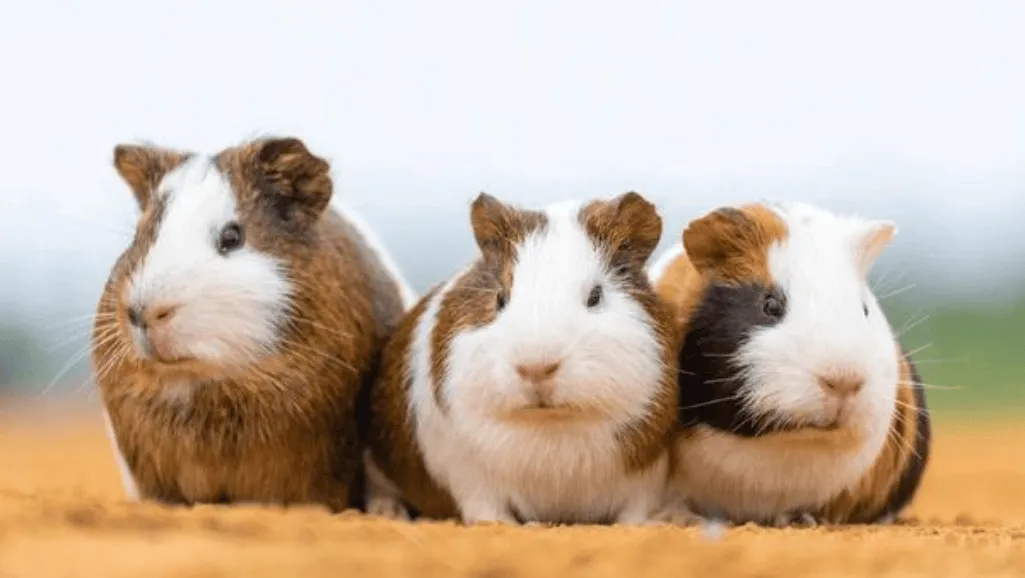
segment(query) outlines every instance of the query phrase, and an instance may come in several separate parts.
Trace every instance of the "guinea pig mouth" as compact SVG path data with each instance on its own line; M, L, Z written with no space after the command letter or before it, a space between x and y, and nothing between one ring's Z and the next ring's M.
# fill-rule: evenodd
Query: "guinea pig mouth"
M147 362L160 366L176 366L193 360L193 359L176 355L165 347L160 347L153 341L142 335L136 334L134 340L138 357Z
M537 404L519 407L506 413L506 418L515 421L538 422L559 421L575 421L599 419L605 417L594 409L565 404L550 404L542 402Z
M849 404L839 404L837 405L824 408L822 412L814 418L803 420L795 424L795 429L804 429L821 431L826 432L833 432L846 428L851 419L852 411Z

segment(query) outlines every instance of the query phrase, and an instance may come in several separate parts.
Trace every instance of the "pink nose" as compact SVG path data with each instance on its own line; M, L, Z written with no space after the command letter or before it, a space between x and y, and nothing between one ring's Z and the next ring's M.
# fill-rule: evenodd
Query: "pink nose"
M547 380L554 376L560 367L561 362L556 362L552 363L521 364L516 367L518 374L524 379L536 384Z
M835 395L844 396L854 395L864 387L865 379L863 376L856 372L848 370L826 372L817 376L821 387L828 392Z

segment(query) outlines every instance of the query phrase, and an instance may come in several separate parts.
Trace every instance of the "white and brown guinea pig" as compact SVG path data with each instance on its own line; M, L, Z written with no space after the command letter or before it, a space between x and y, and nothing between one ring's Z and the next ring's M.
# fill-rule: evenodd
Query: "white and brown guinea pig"
M668 470L668 440L677 418L676 345L670 314L648 283L643 267L660 240L662 221L654 205L631 191L612 199L561 203L538 210L516 208L482 192L471 205L470 220L480 255L469 266L429 291L405 318L384 349L379 376L372 389L370 443L374 462L411 508L426 517L460 517L464 523L645 523L659 506Z
M910 502L919 486L930 450L930 422L922 385L910 358L905 354L870 287L869 270L897 232L891 222L839 215L812 205L796 203L776 205L758 204L721 208L689 223L679 244L655 261L649 273L659 295L674 309L682 336L680 353L680 418L683 431L675 446L672 490L689 500L688 512L736 523L782 524L883 522L895 518Z
M330 206L333 188L329 162L311 153L300 139L287 137L258 139L209 155L127 143L114 148L114 166L134 194L140 210L135 237L114 265L97 307L91 352L108 425L128 496L177 504L245 502L322 504L337 512L350 506L350 492L362 469L354 411L357 397L386 338L400 320L413 295L371 233L346 212Z

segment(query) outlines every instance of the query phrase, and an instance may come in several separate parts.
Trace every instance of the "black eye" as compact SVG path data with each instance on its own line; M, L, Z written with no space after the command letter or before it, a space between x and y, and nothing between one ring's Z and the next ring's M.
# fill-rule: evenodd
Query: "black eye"
M763 312L769 317L775 319L780 319L786 314L785 304L781 298L773 294L769 294L765 296L763 304Z
M506 297L504 291L499 291L496 296L496 307L499 312L505 307L506 303Z
M220 254L224 255L242 247L244 243L244 234L240 225L234 221L224 226L220 232L217 241L217 249Z
M588 296L586 304L588 308L593 308L599 305L601 301L602 297L602 287L599 285L595 285L591 290Z
M868 317L869 315L869 310L867 304L864 304L863 302L863 310L865 317Z

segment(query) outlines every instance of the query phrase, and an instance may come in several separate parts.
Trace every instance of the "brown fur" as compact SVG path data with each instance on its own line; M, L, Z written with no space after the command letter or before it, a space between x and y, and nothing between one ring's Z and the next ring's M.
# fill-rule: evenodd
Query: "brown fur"
M122 144L115 147L114 152L114 164L121 177L129 186L140 208L145 209L150 197L164 176L187 159L192 156L189 152L137 145Z
M179 503L250 501L277 503L320 503L336 511L350 506L349 490L361 469L353 407L361 384L384 339L400 319L402 307L397 284L380 284L381 269L342 217L327 207L333 190L327 162L311 154L299 139L267 139L224 150L215 157L216 165L231 178L247 245L285 260L294 290L291 313L279 350L244 368L210 367L197 360L165 367L136 356L128 328L123 300L127 282L151 245L164 207L153 191L163 176L189 155L157 149L119 145L114 165L132 189L142 208L136 239L115 264L99 303L92 350L99 386L116 432L116 438L144 498Z
M700 304L706 289L713 279L719 282L738 282L752 279L771 284L767 262L767 250L772 243L786 239L786 224L763 206L753 204L737 209L720 209L692 222L684 232L685 251L672 261L659 278L654 281L657 294L674 309L681 341L685 336L688 318ZM820 512L813 514L814 518L833 523L861 523L877 519L892 506L893 496L909 468L915 467L917 453L916 444L923 432L919 431L918 413L927 410L918 403L914 393L915 381L911 362L902 354L897 396L891 432L882 452L856 488L839 495ZM833 441L853 441L841 436Z
M668 264L658 279L654 280L653 286L656 292L673 313L676 330L682 334L686 333L688 322L701 302L701 298L707 285L707 279L699 273L684 252Z
M593 201L581 211L580 219L590 237L600 246L605 247L608 263L626 279L631 297L641 305L653 321L655 332L659 339L665 369L662 383L647 422L629 425L620 436L628 471L638 471L647 468L661 455L674 433L679 394L677 383L678 362L677 355L679 344L671 310L658 296L646 277L644 266L660 241L663 226L654 206L634 192L629 192L609 201Z
M442 410L446 410L448 404L443 398L441 387L446 370L450 342L455 335L468 328L483 326L492 322L498 312L497 301L500 295L507 300L510 296L517 247L531 234L543 231L547 225L546 216L537 211L512 209L486 193L481 193L471 206L471 225L482 257L455 284L443 298L431 336L431 373L435 398Z
M581 211L580 221L595 242L606 248L611 267L617 268L630 287L632 295L656 321L656 330L663 345L666 368L660 395L648 423L630 425L622 432L624 459L629 470L646 468L663 453L674 426L677 401L676 370L676 338L670 314L649 285L642 267L660 239L662 223L652 205L633 192L609 201L594 201ZM471 208L471 224L482 257L454 280L451 288L443 295L431 339L431 379L436 402L444 412L446 405L441 386L447 373L448 347L453 336L463 330L488 324L497 316L497 295L511 291L516 249L530 234L544 230L548 223L543 212L515 209L482 192ZM380 373L371 391L370 446L375 463L400 489L405 499L426 517L455 517L458 511L452 497L434 481L428 473L415 436L414 416L409 414L409 358L414 334L427 307L441 288L440 284L427 293L404 319L383 350Z
M688 257L702 274L720 281L733 282L747 280L755 280L769 286L773 282L768 266L768 249L775 243L783 241L788 237L787 226L778 216L762 205L750 204L739 208L721 208L691 222L683 232L683 243Z
M380 370L370 390L370 421L367 431L367 443L375 464L401 491L403 499L414 506L420 515L430 518L452 518L458 515L457 508L449 493L436 484L428 472L415 437L413 418L409 411L408 393L411 386L409 358L414 335L428 304L439 290L437 286L430 290L405 316L383 349L380 361Z
M785 223L765 207L750 203L739 208L721 208L691 222L682 235L684 251L669 263L654 284L658 294L673 311L677 331L685 332L687 322L700 304L706 285L713 279L722 282L737 282L753 278L765 282L771 282L767 259L767 250L774 243L784 241L788 235Z
M924 435L919 429L918 412L927 410L917 404L912 387L915 382L909 360L902 354L896 405L890 432L883 450L869 470L856 487L839 495L814 517L830 523L865 523L878 519L891 505L892 495L915 459L925 459L917 453L916 444L920 435Z

